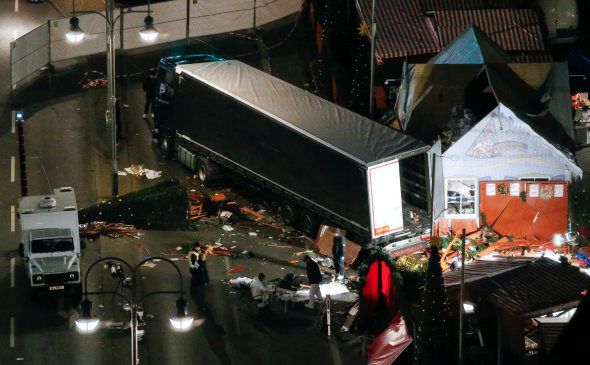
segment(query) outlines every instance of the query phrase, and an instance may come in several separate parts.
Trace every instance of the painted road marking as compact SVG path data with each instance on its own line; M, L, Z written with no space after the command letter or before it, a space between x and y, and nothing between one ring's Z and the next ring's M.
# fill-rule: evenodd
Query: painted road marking
M16 111L13 110L12 113L12 122L11 131L14 135L15 131L15 125L16 115Z
M11 205L11 232L14 232L15 230L15 206L13 205Z
M15 29L13 31L13 40L16 40L18 35L18 31L19 30Z
M18 0L15 0L15 12L18 12L19 8L19 4Z
M226 255L224 258L224 262L226 270L227 271L231 270L230 269L230 264L229 259Z
M11 182L15 182L15 158L13 155L11 158Z
M10 320L10 346L12 349L15 345L15 339L14 332L15 326L14 321L14 317L11 317Z
M14 288L15 286L15 258L11 258L11 278L10 280L11 288Z

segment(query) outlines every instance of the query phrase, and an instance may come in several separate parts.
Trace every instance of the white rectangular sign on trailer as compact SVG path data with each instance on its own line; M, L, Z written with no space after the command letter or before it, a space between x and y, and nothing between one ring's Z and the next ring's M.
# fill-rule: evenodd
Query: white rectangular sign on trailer
M368 167L368 178L369 197L371 217L371 231L373 239L399 231L403 229L403 218L400 179L399 164L399 160L394 160Z

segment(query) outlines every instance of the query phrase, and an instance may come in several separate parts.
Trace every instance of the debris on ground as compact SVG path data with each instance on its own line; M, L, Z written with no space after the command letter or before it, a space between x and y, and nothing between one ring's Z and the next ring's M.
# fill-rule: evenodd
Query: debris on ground
M145 168L144 166L140 164L141 165L132 165L129 167L124 168L125 172L131 175L133 175L141 177L145 177L148 179L155 179L161 177L161 175L162 171L157 171Z
M233 253L231 256L234 258L249 258L254 256L252 252L247 250L244 250L244 251L237 253Z
M204 196L200 195L193 192L188 192L187 195L189 199L190 207L189 219L192 221L195 221L207 216L207 213L203 210Z
M140 235L135 227L136 226L120 223L92 222L91 223L79 224L79 232L81 237L94 238L100 235L104 235L111 238L126 237L132 237L138 239L140 238Z
M246 214L252 217L254 221L259 221L267 217L267 216L260 212L255 211L250 208L246 207L240 207L240 210Z
M246 277L237 277L239 278L231 279L229 280L229 284L232 286L239 288L242 288L249 287L253 279Z
M293 256L299 256L305 254L313 253L315 251L311 250L304 250L306 251L302 251L293 253Z
M248 267L243 265L237 265L227 271L226 273L235 273L240 272L246 269L248 269Z

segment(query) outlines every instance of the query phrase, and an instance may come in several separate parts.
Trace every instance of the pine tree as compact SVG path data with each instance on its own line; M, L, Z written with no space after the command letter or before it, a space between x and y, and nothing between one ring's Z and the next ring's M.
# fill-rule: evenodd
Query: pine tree
M110 199L99 204L85 208L79 211L79 224L101 221L109 223L119 223L132 224L139 228L164 229L176 229L188 226L189 201L184 186L176 179L170 179L148 188Z
M364 22L358 27L357 49L353 65L354 65L349 103L348 104L348 108L362 115L368 116L369 112L368 104L370 81L370 30L369 25Z
M448 357L448 331L450 316L450 308L443 280L438 245L431 243L426 282L422 294L422 299L420 307L420 315L418 327L416 333L416 344L415 359L417 364L432 365L451 363Z
M320 51L319 64L320 78L318 88L319 95L324 98L337 102L337 100L332 100L332 78L337 75L340 64L339 56L341 52L341 38L345 22L344 6L342 0L326 0L324 4L323 13L322 30L321 39L322 47Z

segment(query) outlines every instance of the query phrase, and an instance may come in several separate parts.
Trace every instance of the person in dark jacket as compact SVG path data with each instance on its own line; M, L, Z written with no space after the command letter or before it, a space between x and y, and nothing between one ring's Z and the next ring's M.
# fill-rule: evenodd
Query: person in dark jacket
M345 244L346 242L345 238L342 234L340 229L336 228L333 238L333 245L332 247L333 259L335 270L335 275L338 281L344 279L344 266L346 246Z
M305 255L303 260L306 264L306 268L308 280L310 285L309 298L309 302L305 306L313 310L314 306L314 297L316 297L320 300L322 300L321 292L319 287L322 280L322 275L319 266L309 255Z
M153 109L154 100L157 96L158 85L157 74L157 68L151 68L148 72L147 77L143 81L142 88L145 94L145 104L143 118L146 119L151 108L151 117L154 118Z
M198 258L196 267L191 272L191 294L195 297L196 303L199 309L205 311L205 298L206 290L209 284L209 277L207 268L206 263L206 253L200 252Z

